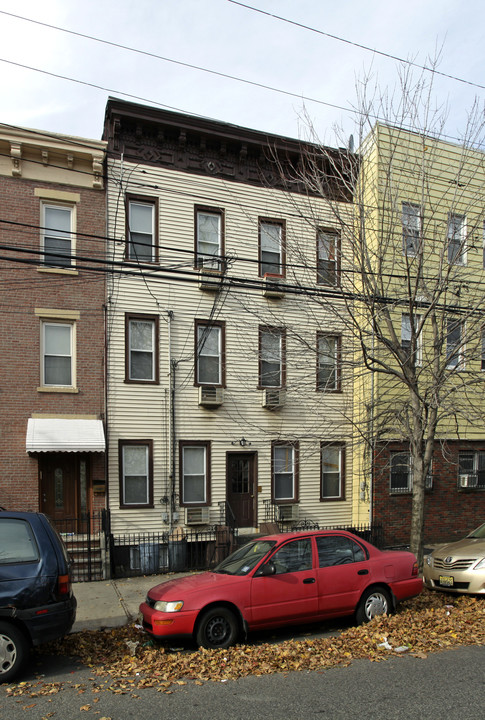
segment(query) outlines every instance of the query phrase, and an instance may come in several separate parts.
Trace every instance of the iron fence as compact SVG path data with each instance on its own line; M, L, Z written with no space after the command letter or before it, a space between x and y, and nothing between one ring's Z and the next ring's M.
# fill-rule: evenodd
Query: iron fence
M105 579L109 576L109 557L108 548L109 526L109 514L105 509L92 514L82 514L78 517L74 517L51 520L58 531L65 545L72 564L72 570L73 580L78 582L82 581L86 582Z

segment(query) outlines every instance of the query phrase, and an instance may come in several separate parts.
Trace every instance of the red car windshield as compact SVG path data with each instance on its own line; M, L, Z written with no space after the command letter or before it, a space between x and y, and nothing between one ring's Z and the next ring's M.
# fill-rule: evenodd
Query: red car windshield
M212 572L234 575L247 575L259 562L275 545L275 541L265 541L263 540L249 543L236 551L229 556L218 565Z

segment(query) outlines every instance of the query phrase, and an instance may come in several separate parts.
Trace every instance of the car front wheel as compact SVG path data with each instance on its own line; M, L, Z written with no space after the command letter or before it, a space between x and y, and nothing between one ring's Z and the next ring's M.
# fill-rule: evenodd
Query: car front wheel
M205 612L201 617L197 628L196 637L196 641L198 645L208 649L223 649L228 647L236 642L238 635L238 624L234 613L225 607L214 607Z
M4 682L8 682L21 670L27 659L29 650L27 640L21 631L13 625L7 622L0 622L0 683Z
M389 592L384 588L371 588L364 593L356 610L356 619L359 624L367 622L379 615L391 613L391 598Z

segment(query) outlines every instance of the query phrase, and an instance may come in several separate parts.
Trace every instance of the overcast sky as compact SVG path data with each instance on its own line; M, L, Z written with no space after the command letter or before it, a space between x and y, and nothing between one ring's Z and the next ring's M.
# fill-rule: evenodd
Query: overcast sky
M387 54L425 66L440 51L439 71L468 82L435 75L433 102L448 108L449 116L446 131L450 137L461 137L468 111L476 97L483 105L485 80L485 1L476 0L408 0L399 3L387 0L245 0L248 5L320 31L315 32L224 0L27 0L0 0L1 45L0 50L0 123L100 139L108 95L203 116L290 137L306 137L303 107L323 143L338 144L331 129L336 123L344 126L344 134L353 132L353 116L349 109L356 107L356 82L367 73L384 89L398 86L398 62L383 55ZM160 59L74 35L10 16L6 12L166 58ZM226 79L213 73L223 73L249 82ZM212 74L176 63L183 63L213 71ZM278 92L249 84L254 82L285 92ZM380 52L375 53L357 46L359 44Z

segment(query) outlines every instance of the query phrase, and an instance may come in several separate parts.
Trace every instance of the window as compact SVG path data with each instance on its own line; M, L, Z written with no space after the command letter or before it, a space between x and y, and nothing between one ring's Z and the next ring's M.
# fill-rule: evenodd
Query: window
M127 250L126 255L127 259L145 263L150 262L155 262L158 257L158 243L156 229L158 223L157 218L157 206L156 199L131 197L127 197Z
M463 327L460 321L452 319L448 319L447 324L446 349L446 367L449 369L462 369L464 357L463 346Z
M410 203L403 202L402 207L402 224L403 240L402 249L403 255L413 257L417 255L419 251L421 238L422 226L421 210L420 206Z
M341 371L340 366L341 344L341 338L338 336L318 333L317 338L317 390L326 392L339 391L341 388Z
M412 487L411 457L409 452L400 452L396 453L392 453L390 459L390 491L396 493L403 493L410 492Z
M297 502L298 498L298 490L297 486L298 474L298 445L295 443L283 443L275 440L272 445L272 488L273 500L276 502Z
M322 443L321 448L321 495L320 500L324 501L345 500L345 448L342 444L330 443Z
M320 568L340 565L344 564L364 561L368 558L361 545L349 538L342 536L334 535L336 536L321 536L316 538L319 566Z
M196 338L196 384L201 385L213 385L224 386L224 324L220 322L198 321L197 319L195 324Z
M149 440L119 440L120 489L120 507L153 507L153 442Z
M281 328L259 327L259 383L261 388L282 387L285 383L285 371L284 359L285 351L285 330Z
M260 276L264 277L267 274L283 277L285 275L284 268L284 243L285 225L284 221L278 220L271 220L259 218L259 254Z
M73 207L63 206L43 203L42 206L42 248L44 255L44 265L53 267L70 268L73 263Z
M126 350L125 371L125 382L159 383L158 371L159 362L158 355L158 316L152 316L126 314L125 319L125 346Z
M458 487L462 488L472 488L485 489L485 451L480 451L476 452L472 451L460 452L458 462L459 466L458 471Z
M196 244L195 250L196 254L196 267L202 267L219 271L223 268L221 260L223 253L223 214L221 210L195 207L195 214Z
M180 496L182 505L210 505L210 442L199 442L181 441L179 446L180 452L179 464L180 468Z
M288 542L276 551L270 560L274 565L276 574L282 574L290 572L295 572L307 570L311 570L313 565L311 541L309 537Z
M74 324L70 323L52 322L44 321L42 325L42 386L69 387L73 387L74 383L73 360L73 346Z
M8 518L2 518L0 521L0 565L13 564L24 562L38 562L40 558L38 547L31 526L27 521L23 520ZM1 579L6 579L5 576Z
M317 234L317 282L324 285L335 286L339 285L339 270L338 265L340 237L336 231L320 229Z
M462 265L466 264L466 216L452 213L450 213L448 223L447 237L448 239L448 262L451 264L455 264Z
M411 318L410 314L402 314L401 321L401 349L404 351L407 361L411 356L413 341L415 345L415 356L414 358L416 366L421 366L422 358L421 335L416 333L420 323L420 315L413 315L414 334L412 331Z

